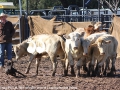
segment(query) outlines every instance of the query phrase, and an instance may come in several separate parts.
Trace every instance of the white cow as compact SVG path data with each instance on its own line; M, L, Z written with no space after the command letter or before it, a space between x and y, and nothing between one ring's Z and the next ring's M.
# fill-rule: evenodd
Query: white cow
M95 33L90 35L84 39L82 43L83 49L84 50L83 55L85 55L86 56L88 52L90 45L94 43L97 39L99 37L103 35L107 34L107 32L103 32L99 33Z
M99 32L100 31L104 30L102 29L106 27L106 24L102 24L102 22L96 22L94 25L94 30Z
M65 75L69 74L68 73L68 62L70 64L71 68L71 74L74 75L75 75L74 68L74 59L78 61L77 66L77 67L79 71L80 66L80 62L79 64L80 60L79 62L80 59L83 55L82 49L83 51L81 44L82 39L82 35L80 35L80 34L76 32L74 32L70 33L67 37L66 35L62 36L66 39L65 46L65 50L67 55L66 62L66 74ZM77 74L79 77L80 73L78 72Z
M109 64L107 61L109 59L111 59L112 63L111 71L110 74L114 74L115 68L115 64L117 53L118 42L114 36L107 34L108 35L103 35L98 38L95 42L95 43L91 45L96 46L98 47L95 47L93 52L91 64L93 67L95 65L95 61L97 58L98 65L97 66L98 70L97 73L100 74L100 69L103 65L106 61L107 62L106 65L104 72L104 75L106 75L106 70Z
M30 56L28 68L27 67L26 73L30 72L29 71L30 66L32 61L34 58L38 58L39 60L37 60L37 68L36 73L38 73L38 68L39 62L41 58L42 56L47 55L49 56L52 62L53 66L53 71L52 76L54 76L56 71L57 63L57 61L56 61L58 54L62 60L63 59L64 62L64 58L66 54L65 53L65 47L64 43L65 44L63 39L59 36L55 34L49 34L51 35L46 34L42 34L40 35L36 35L32 37L27 40L28 44L28 46L24 47L24 46L23 44L20 48L19 45L14 46L14 51L16 55L16 58L18 58L23 55L20 55L25 52L21 52L21 48L25 49L25 51L30 53Z
M66 74L67 76L68 63L69 61L71 68L71 74L74 75L75 75L74 71L74 67L73 69L74 65L74 59L78 60L77 65L77 75L75 76L80 76L80 67L85 65L86 63L87 62L91 60L89 59L85 60L86 58L87 57L83 56L83 49L82 44L84 40L83 41L84 34L83 36L83 31L81 28L81 32L78 32L77 30L71 33L67 36L66 35L62 36L66 39L65 45L65 49L67 56L67 58L66 63L67 61L66 66ZM84 69L86 68L85 66Z
M79 70L81 66L86 66L84 65L92 59L90 59L91 57L86 59L86 57L82 55L83 53L83 46L82 48L81 44L86 41L82 40L82 36L83 38L88 36L93 33L90 32L94 31L94 27L91 25L90 27L89 25L86 31L87 31L86 33L84 28L78 28L73 32L68 35L68 37L65 37L66 41L66 46L65 47L68 59L68 60L65 61L69 61L71 66L71 74L74 75L74 68L73 70L74 63L74 59L77 59L78 60L77 65L77 71L78 69L77 75L79 76L80 75L80 71ZM103 33L96 33L94 37L94 34L93 36L91 45L97 38L95 37L99 37L101 35L106 34L106 32L101 32ZM77 45L79 42L79 50L76 50L80 52L79 53L75 53L75 50L73 49L76 43ZM90 54L91 51L89 50L86 51ZM66 69L67 71L68 65L65 65L67 66ZM81 40L77 41L77 38ZM90 39L91 41L91 36ZM87 32L87 36L86 34ZM74 54L73 52L74 50ZM83 45L84 47L84 44ZM67 73L66 74L67 76Z
M28 39L25 40L21 43L13 46L13 48L16 58L16 60L18 60L23 57L27 55L31 56L31 55L27 50L29 44L28 43ZM38 55L34 58L36 58L36 63L37 64L41 58L41 55ZM38 73L38 67L39 66L35 65L37 66L36 69L36 76ZM29 72L27 67L25 74L26 73L28 73Z

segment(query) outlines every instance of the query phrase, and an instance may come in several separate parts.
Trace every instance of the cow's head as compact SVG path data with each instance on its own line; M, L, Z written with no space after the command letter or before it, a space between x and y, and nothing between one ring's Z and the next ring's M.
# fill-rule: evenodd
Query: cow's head
M73 52L77 53L81 44L81 35L75 32L70 33L69 35L65 35L63 36L66 40L66 45L68 43L70 48L71 48Z
M105 29L106 25L107 24L102 24L102 22L96 22L96 24L94 24L94 30L97 31L102 31L104 27Z
M83 55L86 56L87 56L90 45L90 41L86 39L84 39L82 43L83 49Z
M94 33L94 26L92 25L88 25L87 29L86 27L85 29L85 33L89 34L89 35L93 33Z
M13 46L13 49L17 60L21 58L24 54L25 51L26 53L25 48L18 44L18 45Z
M106 40L108 41L105 40L99 39L93 44L91 45L93 46L97 46L99 50L100 54L100 55L104 55L106 51L107 45L107 44L111 43L111 40Z

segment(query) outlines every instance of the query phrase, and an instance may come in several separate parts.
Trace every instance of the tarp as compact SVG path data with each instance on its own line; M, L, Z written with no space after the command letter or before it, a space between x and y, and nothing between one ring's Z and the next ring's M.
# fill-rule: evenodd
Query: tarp
M109 29L112 35L118 40L118 43L117 54L118 52L117 57L120 57L120 17L119 17L115 15L113 15L113 18L110 29Z
M45 34L43 33L48 34L54 34L52 33L60 35L67 34L74 31L75 29L81 27L82 28L86 28L87 26L92 24L92 22L65 22L59 21L55 21L53 20L55 19L51 20L44 19L39 16L29 16L28 19L28 21L30 29L30 34L31 36L39 34Z
M39 16L29 16L28 19L29 26L30 28L30 34L31 36L39 34L45 34L43 33L48 34L54 34L52 33L60 35L66 34L70 34L69 33L74 31L75 29L80 27L82 28L86 28L87 26L92 24L92 22L68 22L56 21L53 19L54 20L50 20L44 19ZM120 37L119 33L120 35L120 29L119 31L120 27L120 17L119 17L115 15L114 15L111 26L109 29L110 32L109 33L111 32L112 35L115 36L115 37L118 41L118 50L117 48L118 57L120 57Z

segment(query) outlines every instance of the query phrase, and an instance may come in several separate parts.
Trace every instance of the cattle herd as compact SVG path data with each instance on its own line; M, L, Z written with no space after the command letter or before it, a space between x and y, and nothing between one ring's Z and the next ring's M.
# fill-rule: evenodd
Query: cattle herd
M32 36L25 40L21 43L14 46L13 49L17 60L26 55L26 53L30 57L28 66L25 73L29 73L30 66L33 60L36 60L36 74L37 76L38 72L39 63L41 59L41 57L49 57L51 61L53 66L52 65L53 69L52 76L55 76L57 65L57 58L59 57L63 66L63 76L67 76L68 74L68 69L70 64L71 75L78 77L82 76L81 75L80 70L83 69L87 74L87 76L105 76L114 75L115 73L115 65L117 54L117 52L118 42L114 36L103 30L103 28L106 26L101 23L102 22L97 22L93 25L88 25L88 27L86 28L77 28L75 31L65 35L60 36L56 34L44 34L36 35ZM75 71L74 67L76 64L77 70ZM75 65L75 60L77 61Z

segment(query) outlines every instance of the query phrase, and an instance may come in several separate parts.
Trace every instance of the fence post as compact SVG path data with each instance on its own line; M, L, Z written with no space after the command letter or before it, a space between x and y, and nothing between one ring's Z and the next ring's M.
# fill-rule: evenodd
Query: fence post
M104 20L104 16L105 15L101 14L101 20L100 20L103 24Z

